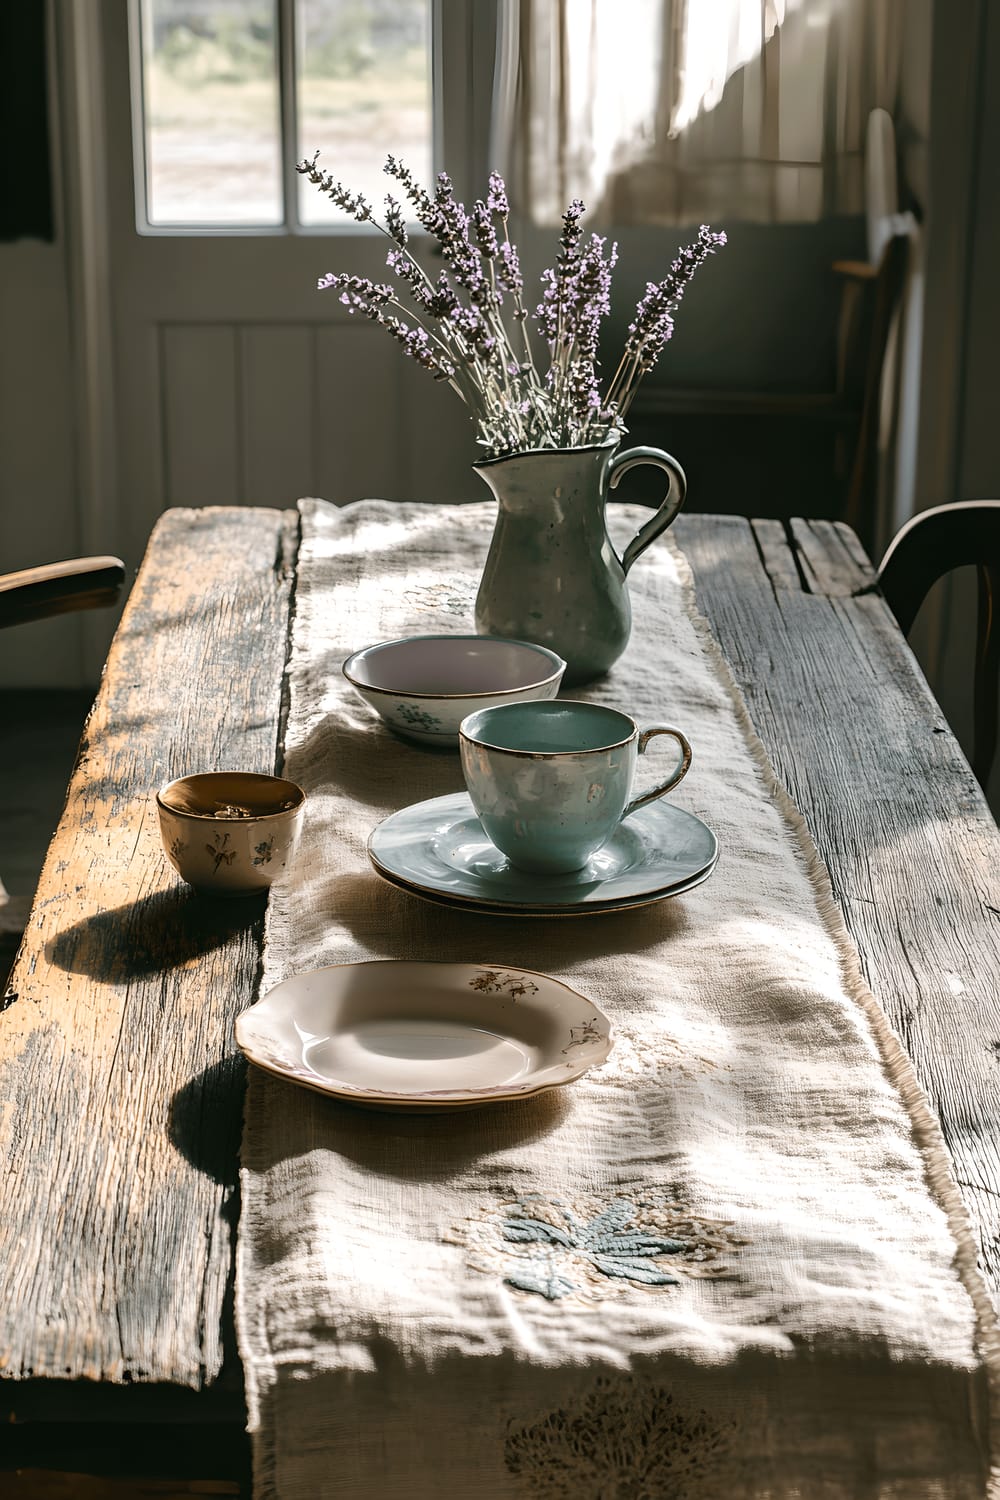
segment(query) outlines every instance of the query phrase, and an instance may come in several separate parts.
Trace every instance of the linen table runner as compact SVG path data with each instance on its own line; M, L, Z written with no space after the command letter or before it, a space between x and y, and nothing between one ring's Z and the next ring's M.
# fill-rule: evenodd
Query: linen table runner
M495 513L491 502L454 507L366 501L344 507L300 501L302 532L290 665L285 772L310 794L299 861L270 895L261 993L295 971L366 958L454 960L551 973L592 998L613 1022L610 1060L565 1089L493 1108L425 1115L365 1112L249 1068L236 1291L259 1500L569 1497L970 1497L990 1493L986 1367L995 1336L972 1242L937 1129L906 1060L869 992L808 834L772 774L724 662L695 608L687 565L672 540L660 540L629 575L635 627L628 651L603 682L565 693L622 708L642 724L674 722L694 745L694 767L671 799L712 826L722 848L715 875L692 892L636 910L565 919L496 917L435 907L381 882L367 865L365 839L382 817L417 800L463 790L458 755L397 740L340 676L343 659L361 645L410 633L472 633L474 597ZM616 505L614 526L634 531L649 512ZM637 786L651 785L668 757L640 759Z

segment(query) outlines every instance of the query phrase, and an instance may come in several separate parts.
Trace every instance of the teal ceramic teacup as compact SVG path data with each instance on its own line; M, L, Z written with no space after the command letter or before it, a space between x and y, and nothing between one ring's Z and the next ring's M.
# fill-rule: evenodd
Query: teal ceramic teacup
M619 823L640 807L674 788L688 771L693 753L687 739L679 730L662 724L641 729L630 716L615 709L578 701L558 700L505 705L480 710L463 719L459 733L462 767L470 799L488 837L515 866L530 872L559 873L577 870L610 838ZM680 746L681 755L668 779L630 800L637 759L656 736L671 736Z

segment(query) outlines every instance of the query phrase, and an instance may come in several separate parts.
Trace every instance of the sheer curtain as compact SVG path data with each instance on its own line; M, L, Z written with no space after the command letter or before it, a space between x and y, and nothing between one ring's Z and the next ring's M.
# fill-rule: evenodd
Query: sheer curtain
M520 206L537 224L556 224L571 197L583 198L592 223L619 225L815 221L829 214L864 212L864 128L871 108L896 109L904 0L506 0L502 8L501 67L494 130L495 156L502 160Z

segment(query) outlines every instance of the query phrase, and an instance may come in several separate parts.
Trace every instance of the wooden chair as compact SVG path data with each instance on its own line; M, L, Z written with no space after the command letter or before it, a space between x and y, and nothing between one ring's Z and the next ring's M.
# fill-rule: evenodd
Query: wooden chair
M60 614L111 606L118 600L126 575L125 565L118 557L95 556L61 561L0 576L0 627L17 625ZM28 907L27 897L12 901L0 879L0 983L6 978L6 968L20 937Z
M890 229L876 262L834 262L833 271L845 279L839 338L844 355L832 401L832 412L842 420L841 432L850 454L841 516L871 547L875 526L879 471L878 456L886 353L892 326L901 303L907 271L913 222L910 215L899 215Z
M113 605L118 599L125 577L125 565L120 559L110 556L96 556L62 561L0 576L0 627L20 624L53 615Z
M834 360L828 388L818 390L780 389L760 391L682 389L654 384L640 388L629 417L632 442L660 444L676 454L688 469L692 484L689 507L784 519L805 514L846 521L856 531L871 554L877 549L881 443L886 444L885 422L899 373L893 368L894 328L898 328L918 225L913 213L899 211L894 128L888 112L877 108L868 119L865 155L866 243L864 259L833 261L828 275L839 294ZM817 511L806 508L811 497L803 492L801 477L788 476L774 459L790 438L796 449L807 444L814 454L830 455L829 500ZM764 485L720 485L718 477L708 479L707 493L699 487L699 461L711 476L726 472L729 451L747 457L764 473ZM685 458L685 437L699 458ZM671 430L682 435L663 441L663 434ZM630 497L646 501L646 494L630 492Z
M934 582L957 567L973 566L977 569L978 610L973 697L974 729L971 765L981 785L986 788L996 751L998 731L998 683L1000 679L1000 631L996 628L995 611L1000 600L1000 500L974 500L947 504L919 513L902 527L886 551L879 568L879 581L884 595L904 634L909 633L923 600Z

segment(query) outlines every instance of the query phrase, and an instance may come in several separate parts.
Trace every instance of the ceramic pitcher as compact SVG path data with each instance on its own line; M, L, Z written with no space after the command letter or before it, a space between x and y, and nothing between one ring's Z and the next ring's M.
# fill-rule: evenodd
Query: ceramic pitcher
M635 560L672 522L683 504L687 486L682 468L669 454L653 447L635 447L619 452L617 435L601 444L576 448L529 451L480 462L473 465L499 502L499 514L477 596L475 616L477 632L524 640L549 647L567 662L563 685L581 684L605 673L625 650L632 626L626 576ZM669 481L664 501L618 556L607 533L605 509L609 494L629 468L648 463L663 470Z

